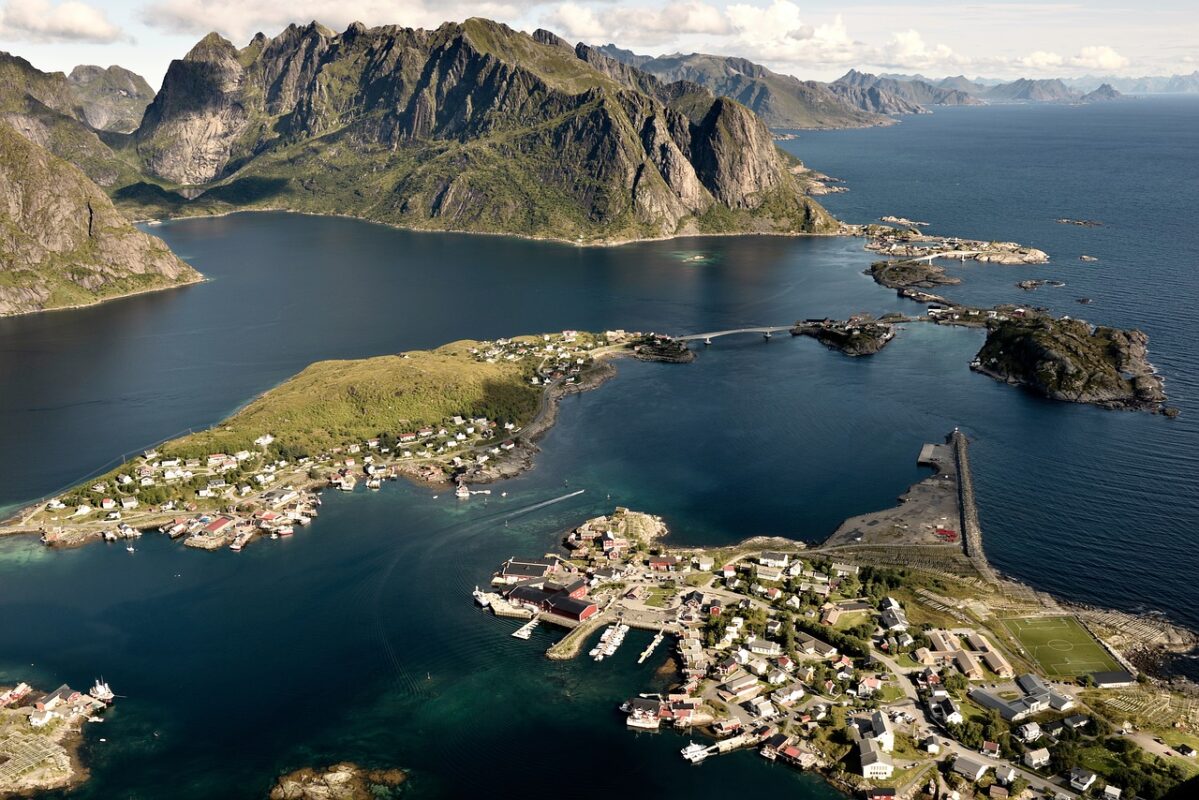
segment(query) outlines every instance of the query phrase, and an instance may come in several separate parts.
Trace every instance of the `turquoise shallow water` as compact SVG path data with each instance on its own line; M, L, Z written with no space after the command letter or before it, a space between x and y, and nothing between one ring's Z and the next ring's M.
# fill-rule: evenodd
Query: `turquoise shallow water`
M959 424L970 434L988 554L1002 569L1066 596L1132 608L1150 606L1197 625L1193 537L1199 525L1195 453L1195 239L1187 223L1199 171L1178 125L1199 123L1199 103L1146 101L1144 106L948 110L883 130L805 134L789 144L815 167L846 178L852 191L826 199L833 211L854 221L893 212L930 220L938 231L1029 241L1054 255L1051 265L1033 268L965 267L961 296L988 302L1032 299L1106 323L1143 325L1183 417L1175 420L1050 403L968 372L979 332L912 326L875 358L848 360L806 339L725 339L688 366L621 362L619 377L595 392L567 399L533 471L506 485L509 497L461 503L419 488L391 484L378 494L327 497L321 519L289 541L259 543L242 553L196 553L148 536L133 557L117 546L49 553L28 539L0 541L0 676L84 684L101 671L125 698L87 742L94 780L73 797L255 797L281 769L341 759L413 769L413 793L426 797L569 786L584 798L626 792L721 797L746 785L816 798L834 795L823 783L744 753L691 767L677 757L681 737L629 735L613 707L623 695L655 686L660 660L634 665L642 640L633 636L615 660L562 665L543 659L548 631L525 643L506 635L513 626L475 611L468 591L508 555L545 552L568 526L620 503L665 515L676 543L719 544L762 533L820 539L847 515L885 506L923 473L913 464L920 445ZM820 315L913 308L860 274L870 261L856 240L755 237L677 241L598 250L484 237L414 234L346 220L265 213L167 224L152 229L214 280L207 284L76 312L0 321L0 505L26 501L180 429L208 424L316 358L351 357L527 331L619 327L691 332ZM1065 277L1069 287L1026 296L1012 285L1023 277ZM1100 230L1054 225L1056 215L1108 220ZM580 488L585 494L526 513L525 508ZM1081 267L1079 251L1101 257L1097 265ZM684 263L696 251L712 256L707 264ZM1074 294L1096 298L1084 311Z

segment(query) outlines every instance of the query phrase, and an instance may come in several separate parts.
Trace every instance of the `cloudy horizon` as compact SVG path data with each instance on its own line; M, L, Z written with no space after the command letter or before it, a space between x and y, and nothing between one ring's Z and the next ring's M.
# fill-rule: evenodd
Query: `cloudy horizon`
M353 21L427 28L473 16L489 17L529 32L543 26L572 42L607 43L649 55L698 52L740 56L803 79L832 80L852 68L875 72L918 73L934 78L957 74L995 79L1189 74L1199 68L1199 25L1192 10L1173 0L1148 8L1130 8L1118 2L978 2L954 8L919 2L795 2L791 0L572 0L484 0L480 2L413 0L295 0L284 7L269 7L236 0L0 0L0 48L30 60L40 69L69 71L77 63L118 64L138 72L157 88L171 59L182 57L196 40L214 29L241 47L258 31L274 36L290 23L305 24L312 19L340 31Z

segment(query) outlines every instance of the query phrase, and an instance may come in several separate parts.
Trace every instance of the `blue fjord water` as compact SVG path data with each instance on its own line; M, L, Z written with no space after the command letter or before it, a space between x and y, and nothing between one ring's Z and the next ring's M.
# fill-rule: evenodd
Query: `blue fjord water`
M893 213L930 221L937 232L1024 241L1051 252L1051 264L1033 267L966 265L952 295L977 302L1033 302L1103 323L1142 326L1181 419L1054 404L969 372L981 333L913 325L874 358L849 360L807 340L723 339L690 366L620 363L620 376L597 391L567 399L534 470L503 486L510 495L463 503L418 487L391 484L381 493L327 496L322 517L291 540L259 543L242 553L196 553L148 536L133 555L106 545L53 553L27 538L0 542L0 677L83 683L101 671L125 698L88 737L85 755L94 776L76 797L255 797L280 770L343 759L413 770L412 793L426 797L563 785L588 798L630 791L713 797L745 784L818 798L836 794L822 783L742 752L692 769L676 756L680 737L628 734L613 709L615 699L663 683L660 659L636 666L641 637L606 662L550 663L541 655L552 633L522 643L506 635L513 625L474 611L468 591L507 555L545 552L565 527L620 503L665 515L676 543L721 544L762 533L820 539L845 516L884 506L923 473L913 465L919 446L960 424L970 435L988 556L1003 570L1072 599L1160 611L1199 627L1193 548L1199 517L1196 459L1196 237L1189 218L1199 202L1199 158L1187 136L1199 122L1199 101L1152 99L1103 106L948 109L881 130L806 133L786 144L814 167L846 179L850 192L825 198L832 211L853 222ZM355 357L475 338L571 327L700 331L819 315L915 309L861 275L870 259L855 240L745 237L670 241L594 250L500 238L409 233L348 220L247 213L151 228L213 280L203 285L74 311L0 321L0 505L16 506L102 467L113 456L217 419L314 359ZM1013 285L1025 277L1061 277L1068 286L1027 295ZM1102 219L1102 229L1056 225L1058 216ZM583 495L532 510L581 487Z

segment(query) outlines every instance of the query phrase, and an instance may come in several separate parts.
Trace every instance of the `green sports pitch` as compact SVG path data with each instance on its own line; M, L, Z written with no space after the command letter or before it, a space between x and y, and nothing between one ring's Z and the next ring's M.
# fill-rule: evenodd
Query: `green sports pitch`
M1005 625L1017 639L1028 655L1040 665L1047 677L1055 678L1075 677L1096 672L1115 671L1122 669L1102 646L1075 617L1068 616L1005 619Z

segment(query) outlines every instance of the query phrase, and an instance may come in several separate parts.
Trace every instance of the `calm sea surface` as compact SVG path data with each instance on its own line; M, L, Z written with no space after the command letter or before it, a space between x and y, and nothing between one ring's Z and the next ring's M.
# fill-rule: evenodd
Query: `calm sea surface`
M807 339L722 339L690 366L620 363L620 376L594 393L568 398L533 471L503 486L509 496L464 502L398 483L379 493L327 496L321 519L289 541L261 541L242 553L193 553L159 537L145 537L134 555L103 545L52 553L29 539L0 540L0 678L84 684L101 672L125 698L87 737L93 780L72 798L259 797L280 770L343 759L412 769L415 797L534 791L559 785L584 798L628 793L717 798L746 785L815 799L836 796L824 783L742 752L692 768L677 756L683 737L628 734L613 704L627 694L664 685L663 658L636 665L640 633L612 660L551 664L542 655L552 631L522 642L507 635L514 626L475 611L468 594L507 555L544 553L566 527L620 504L664 514L678 543L721 544L763 533L819 540L848 515L882 507L924 473L913 465L920 446L960 424L970 435L988 555L1002 570L1071 599L1159 611L1199 628L1197 435L1199 248L1192 215L1199 203L1199 99L1149 99L1085 107L947 109L881 130L806 133L786 145L813 166L847 180L850 192L825 198L830 209L851 222L893 213L931 222L932 231L1027 242L1051 253L1051 264L1032 267L966 265L950 295L978 303L1032 302L1099 322L1144 328L1179 420L1051 403L969 372L980 332L913 326L872 359L847 359ZM488 237L409 233L354 221L279 214L247 214L150 228L213 280L204 285L67 312L0 321L0 508L19 505L103 468L116 456L222 417L315 359L367 356L452 341L567 328L629 328L684 333L862 311L915 310L862 275L870 260L858 240L755 238L690 239L598 250ZM1060 278L1068 286L1026 294L1013 285L1026 277ZM1060 216L1103 220L1101 229L1056 225ZM585 494L533 510L578 488Z

